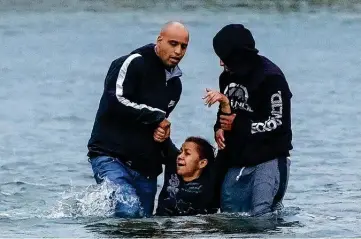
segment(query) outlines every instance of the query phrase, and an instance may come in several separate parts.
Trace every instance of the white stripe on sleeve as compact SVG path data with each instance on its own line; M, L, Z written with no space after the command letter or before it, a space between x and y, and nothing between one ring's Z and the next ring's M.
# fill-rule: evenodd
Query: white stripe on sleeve
M144 104L139 104L132 102L124 97L123 96L123 85L126 75L128 67L132 60L136 58L142 56L139 54L132 54L125 60L119 72L116 84L116 96L119 102L125 105L126 106L134 108L140 110L145 108L151 111L159 111L165 114L166 112L160 109L151 107Z

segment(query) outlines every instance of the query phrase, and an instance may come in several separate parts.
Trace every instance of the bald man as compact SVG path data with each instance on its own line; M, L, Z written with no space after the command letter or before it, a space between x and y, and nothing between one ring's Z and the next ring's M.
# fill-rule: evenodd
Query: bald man
M113 61L105 79L104 90L100 102L90 139L88 143L88 155L96 182L101 184L105 181L114 186L112 197L115 203L115 216L126 218L142 217L152 215L157 187L157 177L162 171L162 164L166 158L165 151L171 143L170 136L170 123L167 118L177 104L181 96L182 86L180 79L182 73L178 65L186 52L190 35L184 25L178 22L169 22L163 26L155 44L147 44Z

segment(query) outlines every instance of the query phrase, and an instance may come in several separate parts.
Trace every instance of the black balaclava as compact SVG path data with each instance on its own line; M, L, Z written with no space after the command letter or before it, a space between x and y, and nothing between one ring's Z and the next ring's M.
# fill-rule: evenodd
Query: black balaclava
M253 37L250 31L241 24L229 24L224 27L217 33L213 39L213 47L215 52L227 67L232 72L243 75L248 74L256 65L259 58L258 51L255 47L255 42Z

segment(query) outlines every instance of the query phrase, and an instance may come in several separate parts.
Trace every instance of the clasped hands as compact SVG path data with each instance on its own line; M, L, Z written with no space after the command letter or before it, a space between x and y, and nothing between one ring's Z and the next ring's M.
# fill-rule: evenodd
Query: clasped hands
M154 131L153 137L156 142L162 142L169 138L171 130L170 128L171 124L167 119L165 119L161 122L160 122L158 126Z

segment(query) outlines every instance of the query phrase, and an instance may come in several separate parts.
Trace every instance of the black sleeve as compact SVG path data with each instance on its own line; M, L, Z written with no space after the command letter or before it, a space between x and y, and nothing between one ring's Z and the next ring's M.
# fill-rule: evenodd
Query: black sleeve
M211 181L213 186L211 187L212 199L210 203L209 210L213 213L217 212L217 211L220 207L221 189L224 179L229 167L228 164L226 154L227 153L223 150L218 150L218 151L215 162L212 166L211 171Z
M216 131L217 133L217 130L221 128L220 123L220 116L222 112L221 111L219 106L217 114L216 121L213 128L215 133Z
M165 173L176 173L176 164L177 156L179 155L180 151L175 145L169 137L168 139L163 142L161 147L162 147L163 164L165 165Z
M114 107L118 114L127 119L137 121L144 124L158 124L164 119L166 114L163 110L146 105L137 103L137 96L136 91L139 84L144 77L144 61L140 54L133 54L126 59L121 66L118 66L116 61L113 62L108 73L107 77L116 77L116 86L106 88L106 92L109 100L109 104L113 104L117 107Z

